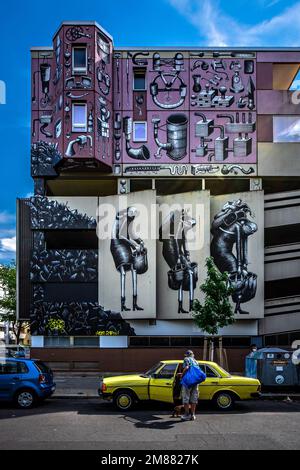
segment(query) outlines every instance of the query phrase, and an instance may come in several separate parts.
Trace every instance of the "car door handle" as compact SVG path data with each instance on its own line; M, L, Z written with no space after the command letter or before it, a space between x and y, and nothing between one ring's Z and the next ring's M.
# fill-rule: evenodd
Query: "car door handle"
M18 377L13 377L12 379L16 381L19 381L21 379Z
M217 381L212 381L211 384L216 385L220 383Z
M172 383L168 383L167 381L166 385L172 385Z

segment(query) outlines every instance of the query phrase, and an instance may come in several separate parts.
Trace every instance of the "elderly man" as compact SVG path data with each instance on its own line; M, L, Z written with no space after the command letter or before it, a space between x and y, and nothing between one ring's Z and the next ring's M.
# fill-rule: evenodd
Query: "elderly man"
M198 385L195 385L189 388L182 384L181 392L182 400L185 410L185 414L180 418L184 421L191 420L195 420L196 418L195 414L199 396ZM184 355L182 378L192 365L198 366L198 364L194 357L193 351L189 350ZM191 408L191 415L188 413Z

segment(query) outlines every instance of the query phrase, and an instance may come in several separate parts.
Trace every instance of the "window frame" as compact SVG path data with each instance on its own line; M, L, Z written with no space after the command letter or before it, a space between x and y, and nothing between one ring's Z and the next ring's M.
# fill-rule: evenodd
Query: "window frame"
M87 74L87 65L88 67L87 60L88 62L87 55L87 46L85 45L74 45L76 46L72 46L72 73L73 75L80 74ZM75 64L75 55L74 53L76 49L84 49L85 51L85 67L76 67Z
M83 132L87 132L87 119L88 115L87 108L87 103L81 102L76 102L72 103L72 132L77 132L79 133ZM74 120L75 114L75 106L82 107L85 109L85 123L79 124L75 124Z
M133 86L133 91L138 92L146 91L147 89L147 88L146 69L133 69L133 75L132 79L133 81L132 88ZM144 88L136 88L135 85L135 77L139 75L143 75L144 77Z
M148 138L148 132L147 121L133 121L133 129L132 127L133 133L133 142L147 142ZM144 139L138 138L136 136L136 125L138 124L143 124L145 129L145 137Z

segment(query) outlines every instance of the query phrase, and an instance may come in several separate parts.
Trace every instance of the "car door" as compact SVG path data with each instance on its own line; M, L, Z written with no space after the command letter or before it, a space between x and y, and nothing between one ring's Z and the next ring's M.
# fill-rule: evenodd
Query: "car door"
M206 374L206 380L199 385L199 399L202 400L210 400L212 396L218 388L220 386L220 382L221 378L217 371L211 366L207 364L199 364L202 369Z
M18 373L18 362L14 361L8 359L8 360L1 361L0 366L0 398L5 400L12 398L15 391L19 383L20 379Z
M176 372L178 367L178 363L173 363L171 364L164 364L160 370L151 377L149 385L149 395L151 400L155 400L164 402L173 403L173 388L174 390Z

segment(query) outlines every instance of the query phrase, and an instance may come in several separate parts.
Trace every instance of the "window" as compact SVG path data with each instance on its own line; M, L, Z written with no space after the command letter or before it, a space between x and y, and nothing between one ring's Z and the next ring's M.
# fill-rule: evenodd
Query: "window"
M296 89L299 82L299 77L297 77L299 69L299 63L273 63L272 67L273 77L273 90L291 90Z
M87 130L87 105L84 103L75 103L73 104L72 105L72 132L86 132Z
M205 366L205 371L207 378L212 378L219 377L219 376L210 366L206 365Z
M0 363L0 373L3 374L15 374L19 373L18 363L16 362L8 361L4 361Z
M174 347L186 347L190 346L191 342L191 338L190 337L186 337L182 336L183 337L171 337L170 340L170 345Z
M133 89L136 91L142 91L146 90L146 73L145 69L136 69L134 70Z
M86 74L87 72L87 49L88 48L80 46L82 47L73 47L72 52L72 65L73 63L72 71L73 69L73 74L79 73Z
M164 379L170 379L174 377L175 372L177 368L177 364L166 364L159 372L157 376L157 378Z
M44 338L44 346L47 347L69 347L70 345L70 337L60 337L52 336L54 337L49 336Z
M133 123L133 141L136 142L146 142L147 140L147 123L145 122L140 121L136 121L134 122Z
M99 347L99 337L95 336L96 337L74 337L74 347Z
M300 142L300 121L299 117L291 116L273 116L273 141L278 143L279 142Z

